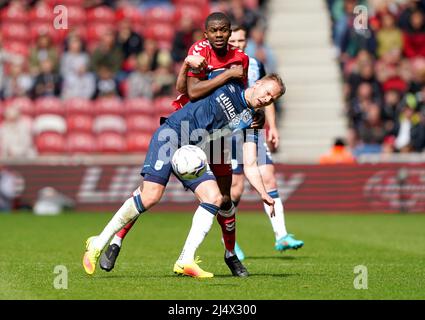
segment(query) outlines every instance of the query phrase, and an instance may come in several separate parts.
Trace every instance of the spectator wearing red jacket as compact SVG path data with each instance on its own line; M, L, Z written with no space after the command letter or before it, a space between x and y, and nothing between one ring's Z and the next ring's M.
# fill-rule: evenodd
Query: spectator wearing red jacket
M404 55L408 58L425 57L425 29L424 16L421 11L417 10L412 13L409 20L409 28L404 34L404 45L403 47L404 51Z

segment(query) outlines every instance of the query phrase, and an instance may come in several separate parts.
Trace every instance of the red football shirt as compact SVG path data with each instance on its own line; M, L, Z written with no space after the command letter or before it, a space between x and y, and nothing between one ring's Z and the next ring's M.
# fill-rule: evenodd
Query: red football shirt
M245 75L244 82L246 86L247 82L247 78L249 63L249 58L243 51L238 48L228 44L227 48L227 52L225 56L218 56L212 47L207 39L202 40L198 41L192 45L188 52L188 55L200 55L204 57L207 63L207 67L201 70L191 70L187 73L189 77L196 77L202 79L207 78L208 73L214 70L223 68L230 69L232 66L241 65L245 71Z
M228 44L226 56L218 56L211 46L207 38L196 42L192 45L188 52L188 55L201 55L206 59L207 65L204 69L198 70L190 69L187 75L190 77L196 77L200 79L206 79L209 72L215 70L224 68L229 69L233 66L242 65L245 72L245 76L243 82L246 86L248 82L248 76L249 58L243 51L238 48ZM186 94L182 94L172 103L176 110L181 109L189 100Z

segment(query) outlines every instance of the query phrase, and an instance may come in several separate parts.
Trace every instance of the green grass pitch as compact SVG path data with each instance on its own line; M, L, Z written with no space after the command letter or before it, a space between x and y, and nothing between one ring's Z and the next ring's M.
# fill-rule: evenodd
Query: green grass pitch
M92 277L84 273L81 263L86 237L100 232L110 218L111 214L95 214L69 213L53 217L39 217L27 213L11 214L0 214L0 299L208 299L263 299L272 300L295 299L425 299L425 215L416 214L398 215L367 215L290 213L286 215L286 223L290 232L306 242L303 249L281 253L273 249L274 239L269 221L264 213L243 213L238 216L238 240L247 257L244 262L251 275L243 279L232 277L224 262L219 226L215 224L197 253L203 261L201 267L216 274L214 278L201 280L173 275L172 269L186 238L191 222L192 214L168 214L152 212L141 217L127 238L115 269L109 274L98 268ZM358 265L367 266L367 289L355 289L353 283L357 275L353 269ZM63 272L53 273L57 265L66 266L68 280L67 289L54 289L55 277L64 276Z

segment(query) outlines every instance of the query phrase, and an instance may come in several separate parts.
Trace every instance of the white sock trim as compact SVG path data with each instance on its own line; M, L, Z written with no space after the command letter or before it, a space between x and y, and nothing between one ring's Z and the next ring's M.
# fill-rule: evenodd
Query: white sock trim
M128 198L121 207L115 214L106 226L101 233L93 242L93 246L99 250L103 250L103 249L112 237L128 223L140 215L140 214L136 208L134 203L133 198Z
M197 249L203 241L206 236L212 227L215 216L205 209L199 206L194 215L192 221L192 225L188 235L182 251L177 261L180 264L188 264L194 262L195 253Z

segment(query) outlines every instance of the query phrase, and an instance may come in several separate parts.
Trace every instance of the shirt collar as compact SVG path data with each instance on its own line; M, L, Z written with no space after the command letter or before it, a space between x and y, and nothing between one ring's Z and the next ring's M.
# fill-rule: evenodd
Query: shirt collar
M241 93L242 103L243 101L244 106L252 112L255 112L254 108L250 107L247 102L245 98L244 94L246 90L243 90Z

